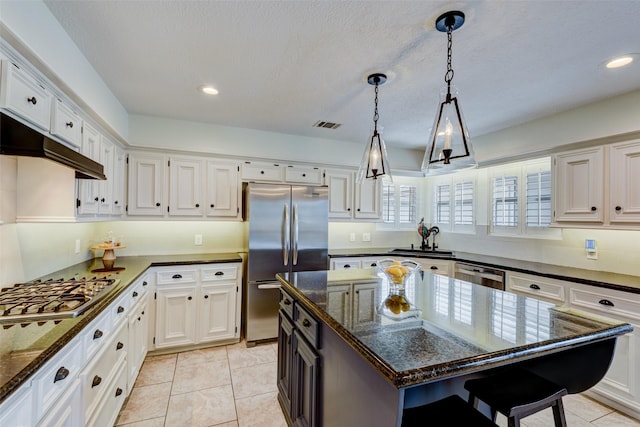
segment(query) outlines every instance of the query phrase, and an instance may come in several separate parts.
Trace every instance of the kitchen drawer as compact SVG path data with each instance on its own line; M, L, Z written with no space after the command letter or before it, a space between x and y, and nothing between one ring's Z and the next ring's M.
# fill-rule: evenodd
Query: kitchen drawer
M42 415L43 417L36 427L79 427L83 426L82 413L81 407L82 403L80 382L75 378L62 396L56 400L54 405Z
M51 107L51 94L29 75L8 60L3 60L1 73L0 106L1 106L17 114L32 123L45 130L49 130Z
M125 360L127 348L125 344L127 341L127 323L122 323L114 336L114 339L97 355L90 361L88 365L82 372L80 377L83 385L83 389L85 406L85 414L88 420L92 416L115 372L114 368L120 360Z
M289 317L289 318L293 319L294 305L294 299L287 293L284 290L280 289L280 300L279 305L281 310L285 312Z
M66 141L76 148L80 148L82 135L81 132L82 120L79 115L68 106L62 103L62 101L58 99L54 99L52 104L51 121L51 134L58 136Z
M132 298L129 291L125 291L125 293L118 298L115 302L111 304L109 308L111 312L114 327L118 326L120 322L124 321L127 317L132 305Z
M238 265L229 265L221 264L220 266L216 266L204 268L201 269L201 281L219 281L236 280L238 272Z
M359 263L359 267L362 268L368 268L377 267L378 263L379 260L384 258L362 258Z
M283 167L277 164L246 162L242 164L241 175L241 179L244 181L262 181L283 182Z
M525 295L531 296L551 302L561 304L565 303L566 298L565 291L565 285L563 283L542 277L531 276L527 275L522 275L515 273L509 273L507 281L506 290Z
M420 264L423 271L435 274L438 274L451 277L453 276L452 272L453 262L444 260L424 259L413 259Z
M313 184L320 185L322 181L322 174L320 169L316 167L307 167L309 168L294 166L289 166L285 168L285 172L284 178L286 182L290 183Z
M52 406L75 381L77 379L84 362L82 355L82 343L78 340L74 340L62 349L38 371L33 380L32 385L35 396L35 410L38 414L37 418L47 413Z
M112 382L108 385L106 394L101 401L101 405L97 408L92 417L87 419L86 426L94 426L98 427L114 425L117 417L126 397L127 378L126 361L122 360L117 366L116 370L116 374L113 378Z
M317 321L303 308L297 303L294 308L295 315L294 316L294 322L296 329L298 329L315 349L319 349L319 326Z
M606 316L614 316L621 317L626 320L636 321L640 320L640 297L636 294L626 293L608 289L594 288L572 287L570 291L570 304L573 306L602 314Z
M85 360L89 361L110 339L113 324L110 310L105 310L102 314L93 321L82 333L82 338L85 350Z
M357 257L351 258L337 258L331 260L331 269L335 270L346 269L357 269L361 268L361 258Z
M29 383L23 385L9 396L0 406L0 426L25 427L29 427L33 425L35 420L33 420L33 394Z
M171 269L173 270L158 271L156 277L157 281L155 282L159 285L170 284L196 283L198 278L198 273L196 269Z

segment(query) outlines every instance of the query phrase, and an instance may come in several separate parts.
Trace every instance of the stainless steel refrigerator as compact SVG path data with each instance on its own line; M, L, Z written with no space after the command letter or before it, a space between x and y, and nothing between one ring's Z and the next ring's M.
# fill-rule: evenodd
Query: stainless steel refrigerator
M259 341L277 338L278 330L279 283L275 278L276 273L317 270L326 270L328 266L328 188L323 186L289 185L254 183L248 183L245 188L245 216L249 221L245 318L245 339L249 345Z

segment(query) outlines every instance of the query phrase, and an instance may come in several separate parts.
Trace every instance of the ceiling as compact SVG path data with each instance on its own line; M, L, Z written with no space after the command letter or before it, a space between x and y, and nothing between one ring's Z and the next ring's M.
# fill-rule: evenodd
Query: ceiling
M329 139L364 143L372 128L374 88L366 83L368 73L385 72L390 80L380 88L380 121L388 147L424 148L433 119L446 72L446 35L434 29L435 18L449 10L462 10L466 15L466 23L453 34L454 85L458 86L460 104L473 137L612 96L640 89L640 56L628 67L608 71L602 64L616 55L640 52L640 0L513 1L179 1L45 0L46 4L129 113L195 121ZM196 89L206 83L219 89L217 97L205 96ZM335 130L312 127L319 120L342 124Z

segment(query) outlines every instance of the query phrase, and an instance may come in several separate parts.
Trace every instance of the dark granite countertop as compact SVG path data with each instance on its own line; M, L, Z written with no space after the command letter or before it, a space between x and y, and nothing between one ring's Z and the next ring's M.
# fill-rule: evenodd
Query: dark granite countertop
M390 253L391 248L367 248L365 249L342 249L329 251L329 257L355 257L378 256L388 256L412 258L432 258L452 260L463 262L469 262L481 265L561 280L635 293L640 293L640 277L636 276L603 271L590 270L528 261L455 251L452 256L435 255L429 251L421 251L401 253Z
M633 330L629 324L594 316L577 310L556 306L546 302L428 273L415 275L406 288L404 297L410 304L405 312L395 306L398 315L392 313L393 303L389 302L389 285L386 279L378 277L374 268L361 270L304 272L277 275L284 288L309 311L332 329L394 386L401 388L484 369L496 367L625 334ZM333 306L327 295L348 283L355 285L377 283L376 315L373 322L357 324L342 313L340 304Z
M125 267L121 271L110 273L95 273L91 271L103 267L102 262L99 258L77 264L42 277L41 279L77 278L98 276L119 279L119 284L97 303L78 317L65 319L58 322L48 321L40 325L36 322L11 325L4 323L0 329L0 403L21 385L29 380L34 373L79 333L149 267L230 262L243 262L238 253L216 253L212 254L140 256L117 257L115 267Z

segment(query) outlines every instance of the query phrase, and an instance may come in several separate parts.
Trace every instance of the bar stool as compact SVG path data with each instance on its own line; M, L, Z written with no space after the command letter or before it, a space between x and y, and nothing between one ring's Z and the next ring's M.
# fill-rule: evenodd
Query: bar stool
M498 427L498 426L472 407L460 397L456 395L452 395L443 399L419 407L404 409L401 427L445 427L458 426L481 427Z
M562 396L569 394L566 389L527 370L513 368L488 377L470 380L466 381L464 386L469 392L469 403L476 409L480 399L491 408L492 421L496 420L496 411L508 417L508 427L519 427L521 419L552 406L554 419L556 427L566 427L566 423L562 401Z

